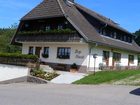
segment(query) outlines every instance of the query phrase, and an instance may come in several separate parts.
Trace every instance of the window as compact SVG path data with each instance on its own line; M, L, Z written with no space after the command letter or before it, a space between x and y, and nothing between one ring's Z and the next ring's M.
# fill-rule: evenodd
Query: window
M58 30L64 29L63 28L63 26L62 25L58 25Z
M120 62L121 58L121 53L113 52L113 60L119 62Z
M28 28L29 26L30 25L26 23L25 26L25 28Z
M33 47L29 47L29 51L28 54L33 55L34 48Z
M61 47L59 47L57 51L57 58L62 59L70 59L70 56L71 48Z
M105 61L109 60L110 53L108 52L110 51L103 51L103 61Z
M47 58L49 57L49 47L45 47L44 46L43 51L42 57Z
M46 30L45 28L46 31L50 30L50 26L46 26Z
M129 63L134 63L134 55L129 55L129 59L128 57L129 60Z
M115 31L114 34L113 38L116 39L117 37L117 33Z
M132 37L128 36L128 42L131 43L132 43Z

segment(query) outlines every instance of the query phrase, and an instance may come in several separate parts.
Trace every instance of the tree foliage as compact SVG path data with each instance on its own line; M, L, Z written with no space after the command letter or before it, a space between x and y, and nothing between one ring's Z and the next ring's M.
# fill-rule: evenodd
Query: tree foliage
M136 40L135 38L136 43L140 46L140 29L134 33L136 36Z
M11 53L15 52L13 53L17 52L21 52L21 48L19 46L15 46L10 44L12 38L16 31L16 29L14 28L10 28L2 29L1 27L0 32L0 52L5 53Z

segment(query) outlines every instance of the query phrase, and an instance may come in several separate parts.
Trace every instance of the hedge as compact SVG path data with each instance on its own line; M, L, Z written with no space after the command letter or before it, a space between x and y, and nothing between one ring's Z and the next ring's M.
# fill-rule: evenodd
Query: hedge
M37 60L39 58L35 55L29 55L25 54L11 53L0 53L0 57L4 57L15 58L28 59L32 59Z
M37 65L39 60L38 61L38 57L35 55L28 55L24 54L10 53L0 53L0 63L3 64L9 64L16 65L27 66L29 62L30 63Z

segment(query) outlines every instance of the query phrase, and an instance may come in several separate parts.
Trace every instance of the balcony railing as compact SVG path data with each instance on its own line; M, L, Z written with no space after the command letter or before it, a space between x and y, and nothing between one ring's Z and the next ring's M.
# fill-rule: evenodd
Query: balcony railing
M69 29L55 29L53 30L39 31L22 31L17 33L20 35L34 35L39 34L43 35L50 34L72 34L76 33L76 31Z
M27 41L31 42L29 41L34 42L76 42L74 41L78 42L82 39L81 38L77 32L75 31L70 30L66 29L67 30L54 30L44 31L46 32L42 31L36 32L35 31L29 32L30 31L26 32L18 32L17 34L16 41L20 41L23 42L21 41L25 42L23 41L29 42Z

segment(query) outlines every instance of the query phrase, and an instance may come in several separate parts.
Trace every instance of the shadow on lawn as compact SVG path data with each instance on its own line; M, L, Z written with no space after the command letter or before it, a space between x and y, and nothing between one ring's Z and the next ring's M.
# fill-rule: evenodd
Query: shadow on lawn
M130 92L130 94L136 95L140 96L140 88L138 88Z

